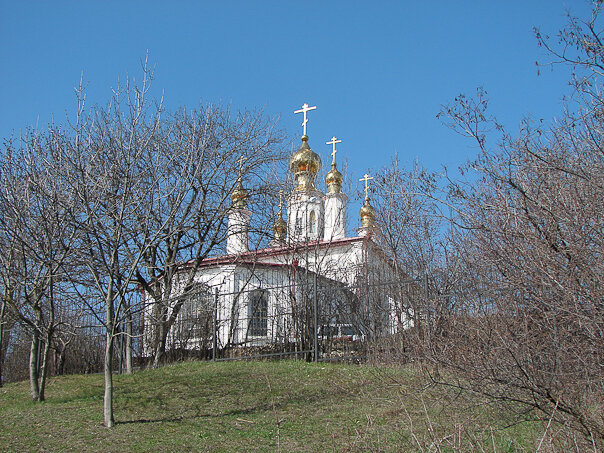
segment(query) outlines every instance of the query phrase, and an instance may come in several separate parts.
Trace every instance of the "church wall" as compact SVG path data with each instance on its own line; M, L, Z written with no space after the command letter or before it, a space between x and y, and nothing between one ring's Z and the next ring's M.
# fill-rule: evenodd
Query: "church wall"
M297 303L308 303L310 283L306 282L306 286L300 282L313 277L304 270L318 273L322 288L320 294L329 294L329 288L339 291L336 281L345 284L341 288L357 295L361 304L359 315L370 314L371 318L360 323L374 334L383 333L393 333L412 326L412 318L407 311L401 310L401 296L395 285L377 287L371 286L380 282L392 282L395 278L394 271L384 254L372 243L360 240L343 244L336 244L332 247L299 249L274 256L260 258L258 265L218 265L199 269L195 281L206 286L209 292L206 297L199 298L207 305L205 313L210 313L213 322L214 308L214 289L218 289L218 312L217 339L219 348L244 346L248 347L284 344L294 341L295 331L291 294L296 294ZM252 324L250 306L254 290L267 290L265 322L261 335L254 335L254 328L258 329L258 324ZM206 333L206 339L199 339L189 336L183 344L182 332L175 328L169 339L168 347L195 349L211 348L211 333ZM353 313L346 310L332 314L333 319L346 320ZM269 261L273 264L288 264L285 266L265 266ZM295 259L299 263L295 269L290 265ZM330 304L329 300L320 299L319 304ZM180 288L176 287L173 293L177 294ZM301 294L303 285L307 293Z
M196 283L206 286L210 292L209 297L203 298L205 304L211 304L210 310L213 318L214 290L218 288L218 347L241 344L261 346L269 342L288 342L293 331L292 302L291 293L296 278L309 278L304 269L317 273L327 286L329 281L340 282L360 297L361 303L370 305L373 321L368 321L370 327L383 332L386 328L391 334L412 326L412 317L408 310L408 299L401 299L401 289L391 282L397 282L395 272L387 258L372 241L356 240L344 243L286 250L280 254L258 257L258 265L219 265L201 268L195 278ZM257 289L268 289L266 335L250 335L250 293ZM171 333L168 347L179 344L181 332L176 329ZM201 348L203 343L192 338L187 338L186 348ZM177 295L182 288L175 286L173 293ZM295 269L291 266L293 262L297 262ZM278 265L269 268L265 264ZM147 319L151 312L148 306ZM387 284L379 287L380 282Z
M218 347L245 345L250 346L261 346L270 341L285 341L284 335L292 321L285 314L291 311L289 293L290 295L291 276L288 268L268 268L260 266L247 265L243 266L231 265L210 269L201 269L202 273L207 274L203 280L207 282L221 282L218 287L219 293L218 298L217 317L218 321L217 330ZM254 335L253 327L250 323L250 304L255 290L266 291L267 302L266 323L266 332L260 335ZM196 346L195 341L191 341L189 345Z

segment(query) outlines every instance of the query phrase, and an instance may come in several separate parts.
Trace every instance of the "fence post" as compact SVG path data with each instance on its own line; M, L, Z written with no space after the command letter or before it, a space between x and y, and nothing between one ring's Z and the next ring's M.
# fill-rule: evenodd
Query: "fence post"
M319 355L318 342L318 309L317 278L317 274L315 271L314 276L313 301L313 338L314 342L313 346L314 350L314 362L318 362Z
M218 301L218 288L216 286L214 296L214 305L213 328L213 338L212 357L212 361L216 361L217 345L217 333Z

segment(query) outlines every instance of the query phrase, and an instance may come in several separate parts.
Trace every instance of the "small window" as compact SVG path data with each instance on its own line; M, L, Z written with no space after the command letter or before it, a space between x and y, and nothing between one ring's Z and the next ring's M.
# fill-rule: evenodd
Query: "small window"
M296 218L295 229L295 235L298 236L302 234L302 217L298 217Z
M249 326L249 335L256 336L266 336L268 328L268 294L266 290L258 289L251 292L248 306Z
M342 336L352 336L356 333L355 332L354 328L350 325L344 325L342 326L341 327L341 332Z
M309 219L310 231L311 234L317 234L317 221L315 211L311 211L309 215Z

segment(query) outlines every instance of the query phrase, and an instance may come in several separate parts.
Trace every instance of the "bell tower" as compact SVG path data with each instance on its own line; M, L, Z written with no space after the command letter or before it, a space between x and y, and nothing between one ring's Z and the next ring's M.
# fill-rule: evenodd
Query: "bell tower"
M327 174L325 178L327 189L327 193L325 196L324 207L325 211L324 220L324 229L323 240L328 241L346 238L345 211L346 196L342 191L343 176L337 169L335 157L337 151L336 144L342 142L334 136L331 140L325 143L333 145L331 169Z
M243 187L242 180L242 171L240 166L239 176L234 190L231 195L232 201L232 206L228 214L227 246L226 249L227 254L241 254L249 251L248 237L249 224L251 213L247 208L247 201L249 197L249 192ZM242 159L239 164L242 165Z
M299 148L290 158L289 167L295 178L294 188L288 198L288 206L287 225L289 239L293 242L300 242L323 239L324 196L315 186L315 178L321 166L321 157L310 148L308 143L307 126L307 112L316 109L316 107L310 107L305 103L301 109L293 113L303 113L304 117L302 124L303 128L302 143Z

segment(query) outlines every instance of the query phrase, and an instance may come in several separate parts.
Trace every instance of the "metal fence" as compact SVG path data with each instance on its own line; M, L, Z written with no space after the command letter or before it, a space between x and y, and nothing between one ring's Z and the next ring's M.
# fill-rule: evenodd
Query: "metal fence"
M268 285L267 279L247 282L239 287L225 291L220 288L201 285L186 295L176 322L170 332L167 344L167 354L175 359L194 358L224 360L294 357L317 361L340 360L361 360L365 358L370 345L413 327L415 314L413 308L417 285L414 280L377 281L348 285L307 272L281 285ZM148 309L142 345L149 350L153 339L152 317Z
M286 276L281 270L252 272L248 277L230 285L199 284L186 294L176 321L169 329L164 360L169 361L192 359L217 360L268 359L293 357L310 361L360 361L401 332L414 328L418 315L415 310L418 300L425 297L417 281L402 278L397 280L363 279L350 285L306 271ZM106 333L102 325L103 311L82 310L73 304L73 310L64 310L62 321L53 335L50 374L100 372L103 366ZM145 367L152 358L157 333L153 316L154 304L145 305L134 297L130 305L131 317L122 315L114 333L114 368L117 373L126 370L127 339L131 340L134 367ZM8 341L3 372L7 381L27 378L30 344L28 331L16 323L4 340ZM179 297L169 302L175 306Z

